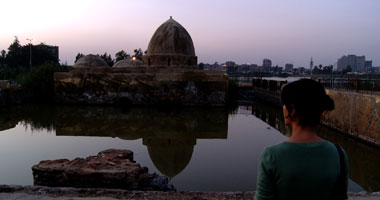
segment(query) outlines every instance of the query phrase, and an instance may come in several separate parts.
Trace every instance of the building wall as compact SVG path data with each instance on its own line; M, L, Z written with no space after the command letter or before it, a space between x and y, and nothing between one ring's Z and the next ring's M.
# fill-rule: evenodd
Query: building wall
M361 139L370 143L380 146L380 96L374 95L370 95L359 93L346 91L332 90L327 90L328 95L332 97L335 103L335 109L327 115L323 122L325 124L331 127L339 130L345 133L350 135Z
M338 58L337 66L337 70L340 71L346 70L348 66L350 66L353 72L364 72L365 70L365 56L347 55L349 56L344 56L339 59Z
M272 67L272 63L270 59L264 59L263 62L263 66L264 68L268 68Z
M186 105L209 106L223 106L227 104L228 86L228 78L223 71L211 70L199 70L195 67L191 68L187 66L156 66L154 67L144 66L138 67L111 68L107 67L87 68L76 68L69 72L58 72L54 74L54 84L57 102L76 104L109 104L136 105Z

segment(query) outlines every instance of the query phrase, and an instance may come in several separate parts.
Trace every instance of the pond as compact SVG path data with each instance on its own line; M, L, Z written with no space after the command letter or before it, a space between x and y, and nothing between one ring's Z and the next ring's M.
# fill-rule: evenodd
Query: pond
M88 157L106 149L129 149L133 151L135 160L143 166L148 167L150 171L170 177L172 184L180 191L255 191L257 166L260 154L267 146L277 144L285 140L291 131L284 125L281 110L266 104L257 102L249 106L240 106L235 109L215 108L167 108L143 107L127 108L115 107L30 105L0 108L0 184L33 185L33 179L31 167L43 160L83 157ZM349 190L357 192L364 190L371 192L380 191L380 150L344 136L337 132L321 127L320 131L323 138L342 145L348 155L350 163L350 179Z

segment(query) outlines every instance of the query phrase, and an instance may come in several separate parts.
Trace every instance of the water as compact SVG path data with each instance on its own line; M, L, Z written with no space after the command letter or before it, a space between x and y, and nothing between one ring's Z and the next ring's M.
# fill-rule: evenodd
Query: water
M42 160L83 157L95 155L100 151L112 148L133 150L136 162L148 167L150 171L171 177L172 182L178 190L209 191L255 191L257 165L259 156L266 146L277 144L285 140L290 131L284 126L280 109L264 104L255 103L251 106L240 107L235 110L229 110L222 108L187 108L179 109L135 108L125 109L117 107L31 106L22 106L0 109L0 184L33 185L33 180L31 167ZM360 191L365 190L371 192L380 190L380 151L325 128L321 128L322 136L343 146L349 156L351 169L350 174L350 191Z

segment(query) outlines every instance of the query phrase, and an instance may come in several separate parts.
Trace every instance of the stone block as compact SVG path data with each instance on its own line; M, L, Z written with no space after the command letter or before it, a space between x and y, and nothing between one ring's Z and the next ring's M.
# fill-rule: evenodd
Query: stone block
M65 72L55 73L54 77L56 98L58 102L66 103L89 104L108 104L141 105L154 105L158 104L175 105L219 106L225 105L227 101L228 83L228 78L224 73L216 71L206 71L184 67L145 67L111 68L78 68L66 73Z
M128 150L120 150L110 149L101 152L96 156L91 156L84 159L82 158L77 158L71 161L64 159L41 161L39 164L32 167L34 180L34 185L57 187L95 188L111 188L133 190L152 190L171 191L175 190L173 186L168 183L168 178L159 176L156 174L149 174L147 167L142 167L133 160L133 152Z

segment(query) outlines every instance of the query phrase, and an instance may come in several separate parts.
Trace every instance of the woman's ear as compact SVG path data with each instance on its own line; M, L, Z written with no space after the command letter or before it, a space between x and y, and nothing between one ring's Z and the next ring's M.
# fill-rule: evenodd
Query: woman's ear
M283 114L285 119L289 118L289 113L287 108L286 105L283 105Z
M288 115L291 119L292 118L295 116L295 112L296 112L293 104L291 104L290 107L290 109L288 109Z
M283 110L284 116L285 118L289 118L289 119L293 117L295 114L295 112L294 105L290 105L290 109L287 109L289 108L285 105L283 105Z
M327 115L329 111L328 110L324 110L322 113L322 117L325 117Z

